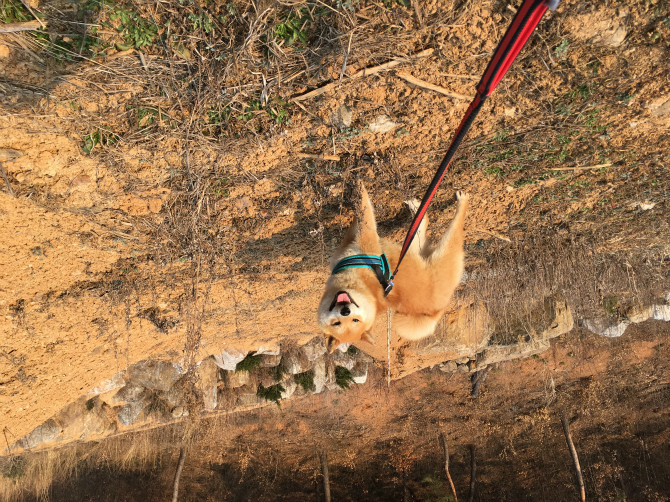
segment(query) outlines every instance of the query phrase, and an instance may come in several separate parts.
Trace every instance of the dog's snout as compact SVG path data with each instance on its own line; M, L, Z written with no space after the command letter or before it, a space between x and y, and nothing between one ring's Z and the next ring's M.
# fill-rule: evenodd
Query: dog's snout
M349 316L351 312L350 308L346 306L341 309L340 314L343 316Z

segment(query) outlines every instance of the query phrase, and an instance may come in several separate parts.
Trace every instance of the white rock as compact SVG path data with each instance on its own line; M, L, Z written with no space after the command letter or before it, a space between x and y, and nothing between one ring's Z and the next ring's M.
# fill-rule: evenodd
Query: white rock
M397 124L390 119L387 115L379 115L368 125L369 131L374 132L385 133L390 131L397 127Z
M213 356L216 364L222 369L229 371L234 371L238 363L246 357L247 353L233 348L224 350L220 353Z

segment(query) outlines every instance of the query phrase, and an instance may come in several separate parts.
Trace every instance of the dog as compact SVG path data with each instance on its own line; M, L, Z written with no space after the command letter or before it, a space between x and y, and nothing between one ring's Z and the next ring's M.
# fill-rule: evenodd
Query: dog
M374 344L371 330L378 312L390 308L395 312L394 325L400 337L410 340L417 340L431 335L449 304L461 280L464 269L464 223L468 202L468 195L460 190L456 194L458 205L456 214L446 233L437 243L429 244L426 240L427 217L422 221L395 278L395 286L387 297L378 271L369 266L348 266L340 269L341 260L359 255L379 257L384 254L392 271L398 261L401 246L378 236L374 210L365 187L361 183L359 190L361 197L354 219L346 234L342 243L330 260L331 275L328 280L318 310L318 323L325 337L328 351L332 353L339 344L365 341ZM415 199L405 202L414 215L418 209L419 202Z

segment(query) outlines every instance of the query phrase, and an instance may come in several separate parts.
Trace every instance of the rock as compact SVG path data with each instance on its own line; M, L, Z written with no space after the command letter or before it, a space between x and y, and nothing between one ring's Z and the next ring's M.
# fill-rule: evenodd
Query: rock
M618 323L614 323L608 319L593 319L589 320L587 319L582 322L584 327L595 334L607 337L618 337L623 335L626 329L630 324L630 320L624 320Z
M368 374L368 364L363 362L358 361L355 365L351 371L352 378L354 383L358 384L362 384L366 382Z
M213 410L217 407L218 377L219 369L213 358L207 358L199 364L196 373L197 380L195 385L202 395L204 408L206 410Z
M179 376L178 366L168 361L161 361L147 360L128 367L127 381L142 385L147 388L152 389L166 391L170 389Z
M300 349L301 351L309 362L312 362L321 357L326 353L325 338L322 336L317 336L304 345Z
M368 124L368 127L371 132L381 133L385 133L390 131L397 127L397 124L390 119L387 115L378 115L373 121Z
M489 365L494 363L522 358L526 358L545 351L550 348L550 343L548 339L541 339L526 343L522 343L510 345L498 346L489 346L477 356L476 362L468 368L468 364L459 365L459 371L462 367L468 370L482 369Z
M454 372L457 370L457 363L454 361L448 361L441 363L438 365L438 369L443 372L449 373Z
M60 425L53 419L49 419L17 442L17 446L24 449L30 449L34 448L40 444L56 440L62 432Z
M341 104L335 112L332 117L332 121L333 125L341 130L343 130L351 126L353 114L351 108L346 104Z
M122 370L110 378L101 382L90 390L87 394L87 396L93 396L106 393L120 388L125 385L125 370Z
M652 311L652 318L657 320L670 321L670 305L654 305Z
M171 410L171 415L175 419L183 417L188 416L188 410L183 406L177 406Z
M303 351L290 351L283 354L281 361L281 364L285 372L293 375L305 372L311 369L314 363L308 360Z
M327 378L326 361L323 359L319 359L321 360L316 361L313 368L314 376L314 393L319 393L323 391L327 383Z
M293 395L297 388L297 384L292 377L291 379L283 382L281 384L284 390L281 394L281 399L288 399Z
M279 365L281 361L281 354L262 354L261 363L260 361L260 366L265 368L270 367L275 367Z
M347 353L343 353L337 350L330 356L330 360L337 366L342 366L349 370L353 369L356 363L356 359Z
M565 300L553 300L547 299L546 302L553 302L553 308L548 308L546 313L550 316L553 312L553 319L547 328L539 334L540 338L547 339L555 338L572 330L574 326L574 319L570 308Z
M121 407L117 414L117 417L120 423L126 426L132 425L143 410L145 405L144 401L135 401L125 405Z
M236 349L226 349L220 353L213 355L214 360L217 365L222 369L228 371L234 371L238 363L244 359L248 353L242 352Z
M107 400L108 403L113 406L137 401L142 399L146 393L146 389L141 385L134 383L129 383L120 389L117 393Z
M249 371L226 371L224 374L224 384L226 389L232 389L242 387L249 384L252 380L251 375Z

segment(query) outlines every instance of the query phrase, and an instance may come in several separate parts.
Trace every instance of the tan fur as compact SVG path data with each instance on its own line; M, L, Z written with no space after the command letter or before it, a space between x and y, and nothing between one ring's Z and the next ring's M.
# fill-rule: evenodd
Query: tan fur
M433 333L460 282L464 270L463 227L469 197L465 193L457 192L458 204L457 212L446 234L434 246L426 242L427 217L424 218L394 280L395 286L389 296L384 298L383 291L373 271L368 268L350 268L329 277L319 308L319 324L326 337L330 352L341 343L349 343L361 340L371 341L369 334L377 313L389 308L396 312L394 323L396 330L401 337L412 340L420 339ZM399 257L402 246L378 237L373 209L366 189L360 184L361 201L352 224L347 233L342 244L331 259L331 271L341 258L358 254L377 254L385 253L393 271ZM337 297L338 292L346 292L352 302L336 303L333 309L328 309ZM407 204L414 213L418 207L418 201L412 201Z

